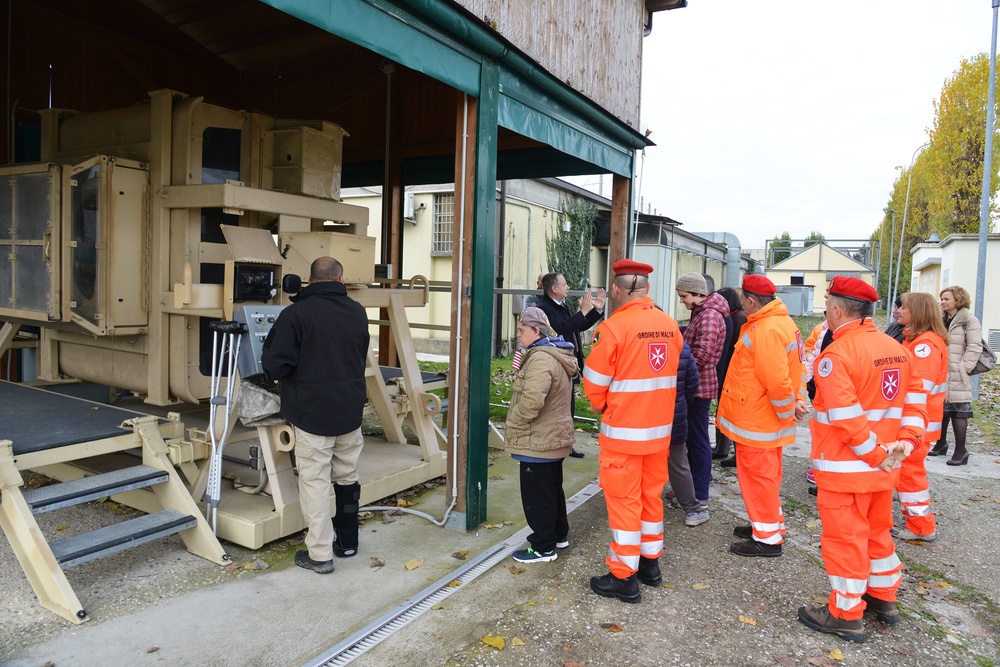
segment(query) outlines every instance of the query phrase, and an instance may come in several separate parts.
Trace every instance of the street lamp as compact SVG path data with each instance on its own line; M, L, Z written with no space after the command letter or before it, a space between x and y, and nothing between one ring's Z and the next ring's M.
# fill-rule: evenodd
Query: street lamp
M904 207L904 215L901 228L901 238L898 254L895 278L891 293L894 299L898 286L899 275L901 264L901 258L903 247L903 239L905 234L905 230L909 199L914 165L916 156L920 151L929 146L929 142L922 145L915 150L912 157L908 179L907 192ZM890 278L891 276L891 268L890 270Z
M890 286L892 275L895 228L896 211L888 208L884 208L884 213L892 215L892 224L890 242L888 275L887 286L887 291ZM889 299L886 303L886 310L890 311L890 305L892 302L891 294Z

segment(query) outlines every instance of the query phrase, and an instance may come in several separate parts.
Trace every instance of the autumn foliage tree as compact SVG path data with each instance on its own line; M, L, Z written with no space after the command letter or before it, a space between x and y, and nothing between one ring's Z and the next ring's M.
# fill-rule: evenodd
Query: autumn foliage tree
M918 154L912 166L912 180L909 166L902 167L886 208L897 212L894 236L891 216L887 215L871 237L873 242L882 241L881 264L882 286L895 276L900 243L903 249L899 272L899 292L909 290L912 247L936 232L942 239L953 233L978 233L982 192L989 74L989 55L984 53L962 62L950 78L945 81L940 97L934 104L935 115L932 127L928 130L929 146ZM989 231L994 230L997 208L991 203L989 213ZM1000 179L993 177L991 181L991 202L1000 187ZM993 175L1000 167L1000 151L993 150ZM890 247L892 250L893 276L888 276ZM994 146L1000 145L1000 133L994 133ZM909 183L909 201L907 206L907 187ZM903 230L904 211L907 224Z

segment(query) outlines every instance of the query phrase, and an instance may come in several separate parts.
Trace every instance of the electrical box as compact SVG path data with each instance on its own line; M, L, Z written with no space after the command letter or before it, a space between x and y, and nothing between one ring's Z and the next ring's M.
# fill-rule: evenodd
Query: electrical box
M265 341L283 307L278 306L252 305L239 307L234 310L234 320L246 325L247 331L243 336L240 348L240 354L237 362L240 375L243 379L264 371L261 364L262 349Z
M263 185L265 189L339 200L342 170L343 139L347 133L337 124L326 122L314 122L292 126L285 126L295 121L276 121L276 128L264 132L264 164Z
M338 260L344 267L343 282L348 285L367 285L373 282L375 275L375 237L362 236L333 232L290 232L280 235L279 244L284 253L283 274L295 273L306 279L309 275L312 262L320 256L332 257Z

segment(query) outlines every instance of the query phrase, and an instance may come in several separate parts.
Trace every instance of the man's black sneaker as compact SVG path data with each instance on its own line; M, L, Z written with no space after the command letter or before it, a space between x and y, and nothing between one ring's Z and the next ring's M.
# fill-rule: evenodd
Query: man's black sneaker
M773 545L766 544L753 539L749 539L742 542L736 542L731 544L730 551L735 554L748 557L778 557L782 555L782 548L781 544Z
M615 597L627 603L637 603L641 601L641 597L636 574L622 580L609 573L605 575L592 577L590 582L591 588L596 594L605 597Z

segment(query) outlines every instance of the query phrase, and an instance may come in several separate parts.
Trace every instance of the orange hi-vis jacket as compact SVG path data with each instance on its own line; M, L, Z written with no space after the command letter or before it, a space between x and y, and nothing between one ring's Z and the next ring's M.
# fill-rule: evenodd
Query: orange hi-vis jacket
M947 393L948 369L948 351L946 341L932 331L927 331L910 340L904 340L903 346L913 353L915 371L922 381L923 387L928 396L927 407L927 422L925 427L924 442L935 442L940 439L944 404Z
M794 443L796 429L794 417L795 403L800 391L804 392L803 346L800 332L779 298L767 303L758 313L748 316L748 322L742 326L726 376L717 413L716 423L722 433L738 443L757 448L773 448Z
M603 450L630 455L648 455L669 449L675 401L677 369L683 343L681 334L674 319L657 308L647 296L624 304L597 327L592 346L583 371L583 385L585 393L593 408L602 414L599 443Z
M889 472L878 468L888 454L881 446L899 440L909 440L918 445L923 434L926 417L926 396L920 379L914 371L913 355L900 344L875 328L870 319L849 322L836 330L834 340L816 360L815 377L817 392L813 404L815 414L810 424L812 439L811 459L817 485L821 488L847 493L864 493L893 489L897 484L899 469Z

